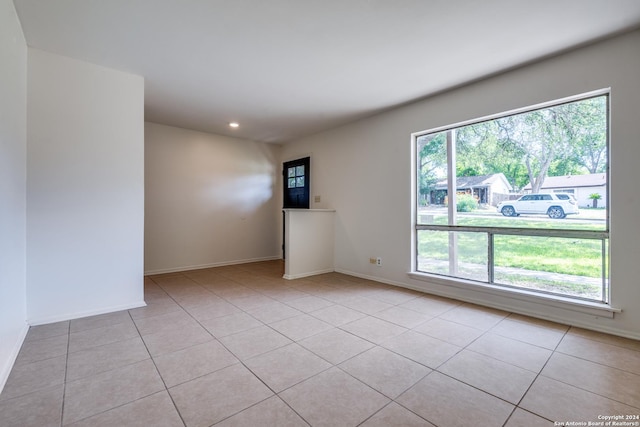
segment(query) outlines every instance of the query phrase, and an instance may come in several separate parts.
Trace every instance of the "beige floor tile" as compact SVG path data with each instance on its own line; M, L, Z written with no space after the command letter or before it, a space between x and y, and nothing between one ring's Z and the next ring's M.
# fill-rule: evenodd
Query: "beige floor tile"
M115 325L121 323L128 323L131 321L131 317L126 309L125 311L121 311L76 319L70 321L70 333L78 332Z
M193 318L200 322L203 322L212 319L235 314L241 313L241 310L232 304L224 300L215 303L193 307L188 307L186 310Z
M50 388L38 391L19 397L7 400L0 401L0 425L4 427L28 427L59 426L61 422L63 399L63 384Z
M412 329L415 331L441 340L457 346L464 347L468 345L483 334L485 333L484 331L464 325L439 318L433 318Z
M218 304L226 301L224 299L205 289L206 288L200 288L203 290L201 292L187 295L180 296L175 298L176 302L186 310L192 309L204 306Z
M66 367L66 355L56 357L18 366L14 366L0 395L0 401L34 392L40 390L50 388L64 383Z
M280 288L262 291L262 293L269 297L281 302L285 302L309 296L310 295L296 289L288 287L280 287Z
M391 426L414 427L435 427L435 426L403 407L394 402L392 402L386 406L363 423L362 422L361 427L387 427Z
M379 347L375 347L340 364L339 367L351 375L393 400L420 380L432 370L386 349Z
M401 335L392 338L384 342L382 346L392 351L430 368L435 369L461 350L461 347L456 346L434 338L413 331L409 331Z
M156 333L143 336L144 341L150 354L155 357L164 354L170 353L196 345L211 341L215 338L210 333L198 324L188 324L178 328L169 328Z
M263 323L243 312L233 314L226 316L209 319L201 322L206 329L217 338L219 338L261 326L263 325Z
M534 380L537 375L532 372L506 363L468 350L463 350L437 369L439 371L463 382L514 404L518 403Z
M493 327L510 314L507 312L467 303L459 306L439 316L440 318L469 326L479 329L487 330Z
M299 414L311 425L315 427L355 426L368 418L389 402L387 398L337 368L333 368L301 383L283 392L279 395Z
M148 335L170 329L179 329L186 325L193 325L197 323L187 312L182 310L151 317L135 319L134 322L141 336Z
M597 414L635 414L640 410L640 342L515 314L507 313L335 273L288 281L282 278L284 263L272 261L145 277L145 307L30 328L0 399L0 426L56 426L74 419L82 426L141 425L193 425L276 425L449 426L461 423L510 427L553 425L552 420L596 421ZM297 340L297 345L272 327L272 323ZM409 409L388 399L401 393L397 402L413 404ZM522 394L521 407L508 411ZM68 399L63 404L65 375ZM206 327L219 333L219 342ZM286 404L270 387L288 399Z
M481 426L501 426L507 419L515 407L511 404L437 372L433 372L395 400L400 404L434 424L440 426L454 427Z
M640 375L640 351L633 350L613 345L587 339L573 335L566 335L556 350L559 352L564 353L612 367L613 367Z
M139 336L138 332L135 325L131 319L114 325L95 328L69 334L69 353L74 352L94 347L112 343L129 339Z
M563 338L565 332L556 328L552 329L544 326L540 326L533 322L526 322L514 320L510 317L505 319L491 329L492 333L549 349L554 350Z
M322 358L333 364L338 364L373 347L372 343L347 332L337 329L331 329L300 341L298 343Z
M278 393L302 381L331 367L329 363L299 345L294 343L250 359L245 361L245 365L257 376L274 391Z
M213 340L205 343L197 345L171 353L155 357L154 359L157 368L167 387L172 387L240 362L217 341Z
M277 396L273 396L217 424L216 427L252 427L257 426L292 427L305 427L309 425L301 418Z
M66 380L71 381L117 368L151 358L141 338L136 336L135 338L130 339L100 346L94 347L69 354L67 362L67 373Z
M256 291L240 284L236 282L224 287L208 287L208 289L213 291L214 293L223 298L228 299L248 297L251 296L258 295L260 294Z
M317 296L308 296L292 300L286 302L286 304L294 308L303 312L307 313L321 309L329 306L334 305L334 303L325 299L321 298Z
M164 389L164 385L151 360L146 360L137 363L103 373L67 383L65 393L63 424L69 424L136 400L155 393Z
M430 316L411 310L404 308L395 306L372 315L373 316L409 329L414 328L430 319Z
M135 319L151 317L177 311L182 311L183 309L176 303L172 300L164 299L160 301L146 301L147 305L148 306L131 309L130 308L129 312L132 318Z
M297 341L325 331L333 328L333 326L307 314L304 314L289 318L270 324L270 326L293 341Z
M540 375L545 376L577 387L635 407L640 408L640 375L601 365L596 363L559 353L554 353Z
M393 305L382 301L365 297L355 297L340 302L340 304L344 306L366 314L372 315L393 307Z
M61 335L57 336L33 341L25 341L22 346L16 360L15 365L17 366L67 354L68 342L68 335Z
M385 289L378 292L372 293L369 296L369 298L377 299L381 301L396 305L405 303L418 297L423 295L422 293L406 289L399 288L395 289Z
M48 324L33 326L30 327L24 342L28 342L63 335L68 335L69 331L69 327L70 321L65 321Z
M337 304L331 306L319 309L310 313L309 314L334 326L340 326L362 318L367 315L352 309Z
M264 384L242 365L237 364L231 366L169 389L171 395L182 417L186 423L187 427L203 427L212 425L274 395Z
M577 421L584 422L590 421L594 422L599 421L598 415L626 414L638 414L638 408L634 408L601 396L543 376L539 376L525 396L519 406L526 410L555 422Z
M369 341L378 344L401 334L407 331L407 329L398 325L370 316L369 316L341 326L340 328Z
M578 336L583 338L608 344L633 350L640 351L640 340L636 340L598 332L575 327L570 327L568 334L574 336Z
M73 427L111 427L116 426L139 427L183 427L184 425L171 399L166 391L162 391L157 393L88 418L73 424Z
M268 324L303 314L300 311L280 302L274 302L272 303L248 310L247 313L264 323Z
M220 338L220 341L237 357L243 360L259 355L286 345L291 343L291 340L271 328L267 326L262 326L235 334Z
M519 367L535 372L539 372L552 354L550 350L490 333L488 333L479 338L467 347L468 349Z
M445 298L434 296L425 296L423 297L419 297L399 305L401 307L413 310L433 317L438 316L462 304L461 302Z
M509 419L505 426L506 427L550 427L554 426L554 423L522 409L516 407L516 409Z
M345 302L354 298L363 297L363 295L357 291L352 289L344 288L339 288L331 286L318 287L316 291L312 292L313 294L325 299L334 303L341 303Z
M558 332L565 333L570 329L570 326L563 324L551 321L518 314L512 313L506 318L511 321L515 321L527 324L538 326L549 330L553 330Z
M247 311L256 308L275 303L275 300L266 296L262 294L255 295L241 298L228 299L229 302L243 310Z

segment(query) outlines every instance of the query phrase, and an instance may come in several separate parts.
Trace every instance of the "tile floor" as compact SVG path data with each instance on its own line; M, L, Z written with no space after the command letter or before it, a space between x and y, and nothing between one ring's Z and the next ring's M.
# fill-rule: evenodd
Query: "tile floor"
M283 262L274 261L147 277L145 285L147 307L31 328L0 399L0 426L307 426L551 426L556 421L597 421L599 415L640 415L640 342L597 333L397 288L339 274L329 274L292 281L282 280Z

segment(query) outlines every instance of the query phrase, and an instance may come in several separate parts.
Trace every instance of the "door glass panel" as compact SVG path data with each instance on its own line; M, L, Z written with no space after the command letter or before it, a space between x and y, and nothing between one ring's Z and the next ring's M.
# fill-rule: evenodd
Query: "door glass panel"
M304 176L300 177L296 177L296 187L304 187Z
M288 177L290 178L295 177L296 174L295 169L296 171L295 167L290 167L292 168L288 168Z
M295 188L296 186L296 179L294 178L289 178L288 181L288 188Z
M304 176L305 172L305 168L303 164L302 166L297 166L296 169L295 175L298 176Z

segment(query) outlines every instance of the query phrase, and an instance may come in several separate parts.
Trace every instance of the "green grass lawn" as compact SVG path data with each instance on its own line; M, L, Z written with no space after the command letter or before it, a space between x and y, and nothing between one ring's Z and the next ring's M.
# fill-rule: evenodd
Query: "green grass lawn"
M596 278L602 277L601 240L594 240L569 238L505 235L495 235L494 240L494 265L498 267L511 267L534 271L565 274ZM458 259L461 263L487 264L487 235L483 233L457 232ZM422 230L418 232L418 247L420 256L438 260L447 260L449 255L449 232ZM458 225L492 227L509 225L525 228L540 228L542 221L505 218L506 224L501 217L491 218L464 217L459 219ZM543 222L553 228L592 230L603 230L599 224L576 224L558 220ZM446 224L446 217L436 218L434 224Z

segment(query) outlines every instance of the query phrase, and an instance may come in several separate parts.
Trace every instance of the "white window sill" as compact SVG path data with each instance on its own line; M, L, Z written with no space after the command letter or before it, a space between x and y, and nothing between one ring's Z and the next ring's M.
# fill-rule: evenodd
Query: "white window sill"
M615 313L621 312L621 309L614 308L607 304L602 303L579 300L567 297L539 293L522 289L509 288L461 279L448 278L442 276L419 272L409 272L408 275L413 279L440 285L448 286L466 290L504 297L512 298L518 300L530 303L534 303L588 314L603 317L613 318Z

